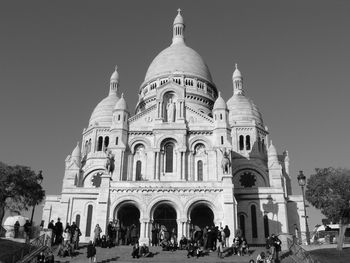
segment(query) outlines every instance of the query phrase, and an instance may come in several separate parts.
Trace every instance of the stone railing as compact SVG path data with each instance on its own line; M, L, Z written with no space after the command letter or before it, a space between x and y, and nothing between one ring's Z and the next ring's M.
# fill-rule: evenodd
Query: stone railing
M319 261L313 258L309 252L305 250L298 244L293 240L289 238L287 239L289 251L286 253L285 253L284 257L285 257L289 256L291 259L297 263L301 262L310 263L320 263Z

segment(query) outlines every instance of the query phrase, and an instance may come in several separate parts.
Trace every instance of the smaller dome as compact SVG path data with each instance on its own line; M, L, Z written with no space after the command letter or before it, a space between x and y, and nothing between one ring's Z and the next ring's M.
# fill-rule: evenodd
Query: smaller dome
M98 126L111 126L112 122L113 109L119 99L119 97L114 93L110 93L107 97L102 100L95 108L90 118L89 125L89 126L94 125L97 123Z
M242 78L242 75L238 68L238 64L236 62L235 67L235 69L232 76L233 79L238 78Z
M119 82L119 74L117 70L118 68L119 67L115 66L115 70L112 74L110 80L113 81Z
M114 110L123 110L127 111L128 109L126 101L124 98L124 96L122 92L121 97L117 102L114 108Z
M214 104L213 108L214 110L219 109L225 109L226 111L227 107L226 102L224 100L221 96L221 92L219 92L219 95Z
M235 122L248 121L254 121L259 124L263 125L263 120L261 114L259 110L252 100L248 98L242 94L235 94L227 101L227 105L229 112L229 122L232 126Z
M72 152L71 157L74 158L78 157L79 159L80 155L80 151L79 142L77 142L77 144L73 151Z
M181 10L180 8L176 11L178 11L178 13L174 20L173 24L175 25L176 24L184 24L184 20L181 14Z

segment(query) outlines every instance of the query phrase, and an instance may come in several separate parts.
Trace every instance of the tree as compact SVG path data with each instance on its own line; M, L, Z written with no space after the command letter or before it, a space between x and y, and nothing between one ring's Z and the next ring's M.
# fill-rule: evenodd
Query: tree
M19 165L11 166L0 162L0 222L2 222L6 209L17 210L27 210L34 205L38 204L42 201L45 196L45 192L39 182L42 178L41 173L37 174L28 167Z
M346 169L328 167L330 168L315 168L316 173L310 176L307 183L306 190L306 197L307 201L317 208L321 210L321 213L325 215L328 219L335 223L336 221L340 226L340 230L338 244L338 250L342 249L343 242L346 226L349 222L349 217L348 212L350 208L350 170Z

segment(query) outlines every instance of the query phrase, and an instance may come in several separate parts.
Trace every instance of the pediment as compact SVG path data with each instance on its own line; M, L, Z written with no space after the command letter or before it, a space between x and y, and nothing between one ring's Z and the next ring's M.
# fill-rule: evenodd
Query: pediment
M214 123L213 118L198 111L192 108L192 107L187 106L185 107L186 111L186 120L189 125L197 125L208 124L212 125Z

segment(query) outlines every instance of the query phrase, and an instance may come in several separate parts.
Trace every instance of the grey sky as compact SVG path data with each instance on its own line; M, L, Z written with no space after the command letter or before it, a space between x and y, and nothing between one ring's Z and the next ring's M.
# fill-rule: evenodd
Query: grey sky
M178 7L182 8L186 26L186 42L202 56L208 65L215 83L227 101L232 94L231 76L236 61L244 77L244 86L246 93L260 108L274 144L279 152L288 149L290 153L294 192L301 193L295 178L301 168L307 176L311 174L315 167L349 167L350 145L349 134L349 93L350 33L350 1L151 1L2 1L0 9L0 120L0 160L7 163L28 165L36 170L43 169L45 178L43 184L48 194L58 194L61 189L65 158L73 150L97 103L107 95L110 76L117 63L120 76L120 93L124 92L129 108L134 110L138 89L153 58L171 43L172 32L171 27ZM320 222L319 214L312 212L310 226Z

